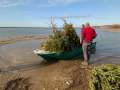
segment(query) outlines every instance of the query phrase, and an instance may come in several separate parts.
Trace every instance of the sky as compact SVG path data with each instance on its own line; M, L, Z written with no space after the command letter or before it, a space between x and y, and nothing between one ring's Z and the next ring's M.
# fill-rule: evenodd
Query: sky
M120 24L120 0L0 0L0 27L46 27L50 26L50 18L51 16L55 17L66 16L81 16L81 18L69 18L65 19L70 23L72 23L76 26L79 26L84 23L89 22L93 25L97 25L112 24ZM55 19L54 23L58 26L62 25L63 21L59 19Z

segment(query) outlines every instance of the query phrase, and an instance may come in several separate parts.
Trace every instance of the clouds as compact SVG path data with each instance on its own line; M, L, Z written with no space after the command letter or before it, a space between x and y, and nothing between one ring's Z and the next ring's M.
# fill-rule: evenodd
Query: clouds
M26 0L0 0L0 7L6 8L4 7L10 7L20 5L24 4Z
M34 5L37 5L39 7L52 7L62 5L68 5L74 3L76 3L84 0L48 0L40 1L36 0L32 0L30 1L36 4ZM32 3L31 2L31 4L32 4Z
M95 0L0 0L0 7L4 7L2 8L6 7L10 7L24 5L29 5L43 7L51 7L55 6L59 5L57 6L62 5L68 5L78 3L90 1L97 1ZM108 0L100 0L103 1L108 1ZM110 0L109 1L112 1L114 0ZM118 1L116 0L115 0L114 1Z
M54 5L58 4L62 4L66 5L74 3L86 1L87 0L48 0L49 3L53 3Z
M0 0L0 7L4 8L9 7L17 6L24 5L33 5L33 3L35 7L36 5L40 7L50 7L58 5L68 5L74 3L86 1L87 0Z
M57 6L62 5L68 5L82 2L89 1L87 0L46 0L46 3L42 5L43 4L39 4L40 7L49 7L56 6L59 5Z

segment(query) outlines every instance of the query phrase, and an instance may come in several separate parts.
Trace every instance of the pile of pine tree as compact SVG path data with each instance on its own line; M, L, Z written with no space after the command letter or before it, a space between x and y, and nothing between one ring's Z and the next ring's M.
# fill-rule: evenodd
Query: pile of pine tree
M48 40L41 45L41 48L45 50L46 51L56 52L63 51L68 51L74 49L72 48L80 47L80 41L79 37L76 32L75 29L72 24L68 24L66 22L61 30L59 30L55 29L53 33L51 33L53 34L49 36Z
M89 90L120 90L120 65L102 65L100 66L94 67L92 70L90 83L90 87L91 89Z

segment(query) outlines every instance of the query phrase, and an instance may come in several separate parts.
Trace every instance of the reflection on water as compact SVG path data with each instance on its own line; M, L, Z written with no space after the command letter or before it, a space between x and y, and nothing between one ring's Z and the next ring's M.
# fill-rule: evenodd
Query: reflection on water
M40 40L34 40L30 41L26 41L18 42L16 43L3 46L0 47L0 67L5 67L18 65L23 64L40 63L41 61L41 59L37 56L33 54L33 50L37 48L39 48L40 42ZM104 63L104 64L109 63L116 64L120 64L120 33L118 32L108 32L100 30L97 30L98 36L96 40L97 44L97 49L96 54L91 56L91 63L99 64ZM79 33L79 30L76 31Z

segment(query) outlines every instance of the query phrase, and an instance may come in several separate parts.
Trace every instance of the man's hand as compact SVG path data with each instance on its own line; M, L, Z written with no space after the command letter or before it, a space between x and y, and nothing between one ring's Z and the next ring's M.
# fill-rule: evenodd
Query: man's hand
M83 43L81 40L80 42L81 46Z

